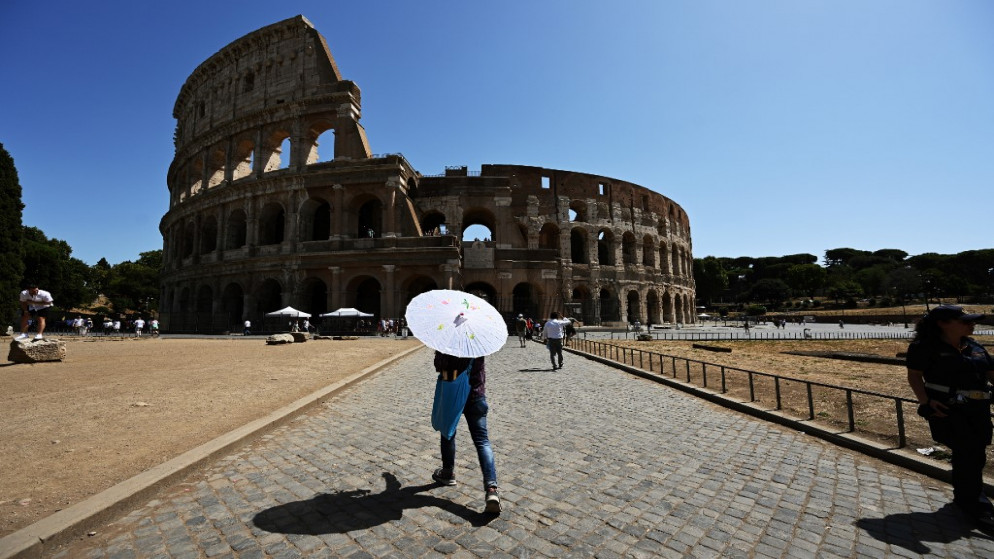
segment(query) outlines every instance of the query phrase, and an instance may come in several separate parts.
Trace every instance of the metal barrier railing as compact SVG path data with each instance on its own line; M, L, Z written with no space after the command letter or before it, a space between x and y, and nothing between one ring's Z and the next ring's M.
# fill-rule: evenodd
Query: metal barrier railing
M815 389L827 390L844 395L845 418L842 422L850 434L857 430L855 397L887 402L893 410L893 422L897 433L866 430L871 434L887 440L896 441L896 448L903 448L909 445L905 419L905 404L910 404L913 411L917 408L917 400L887 394L749 370L624 346L608 342L575 338L569 342L572 347L593 355L662 376L683 380L688 384L719 391L726 396L731 390L729 385L733 376L744 377L745 386L740 388L739 392L748 392L748 402L754 403L762 398L756 394L758 381L765 380L772 382L773 402L777 411L785 412L784 384L796 384L804 386L802 391L791 391L792 396L802 392L804 401L800 403L792 402L791 410L804 410L809 421L823 419L816 411L814 393ZM797 417L796 421L802 421L803 417Z

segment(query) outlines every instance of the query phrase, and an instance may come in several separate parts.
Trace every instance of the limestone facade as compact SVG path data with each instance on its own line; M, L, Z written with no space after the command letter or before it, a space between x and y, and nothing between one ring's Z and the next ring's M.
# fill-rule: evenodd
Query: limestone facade
M484 165L478 173L459 166L434 177L420 174L401 154L373 155L361 124L360 88L341 76L323 38L304 17L298 16L257 30L231 43L199 66L183 85L174 108L176 153L167 175L171 206L159 224L164 240L164 267L160 307L162 327L170 331L240 331L244 319L260 325L265 313L290 305L315 315L342 307L354 307L381 317L402 317L407 303L419 293L436 288L460 289L483 295L510 318L520 313L539 319L556 310L591 324L695 322L690 221L679 204L646 188L611 178L570 171L515 165ZM463 242L463 230L474 225L486 226L491 236Z

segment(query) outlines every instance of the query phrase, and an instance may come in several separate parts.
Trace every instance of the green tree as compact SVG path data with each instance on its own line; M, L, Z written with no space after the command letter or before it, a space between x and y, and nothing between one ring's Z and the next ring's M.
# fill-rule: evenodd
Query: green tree
M126 261L112 267L104 293L112 302L117 312L124 312L128 310L149 311L158 309L157 300L159 289L159 280L162 262L162 250L139 253L140 257L136 262Z
M757 301L769 303L773 307L779 306L782 302L790 297L791 293L790 287L783 280L770 278L766 278L758 281L753 285L749 292L749 299L752 301Z
M25 279L51 292L57 308L67 310L91 302L95 295L89 284L90 267L80 260L71 256L72 249L67 242L57 239L50 239L37 227L23 227Z
M826 270L817 264L812 263L808 264L796 264L788 268L786 277L788 284L794 291L805 294L813 298L817 290L821 288L824 284L827 276Z
M8 319L13 320L18 314L19 305L18 296L24 270L22 242L23 238L22 221L22 213L24 206L22 200L22 190L13 159L0 142L0 319L4 325Z
M714 298L722 293L728 286L728 279L726 270L720 260L712 256L709 256L702 259L694 259L694 264L693 269L697 295L701 300L710 305Z

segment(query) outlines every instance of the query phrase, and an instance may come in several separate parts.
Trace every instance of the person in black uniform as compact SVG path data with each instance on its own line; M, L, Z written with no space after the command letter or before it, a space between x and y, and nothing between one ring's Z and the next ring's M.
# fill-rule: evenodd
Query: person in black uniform
M908 381L919 402L918 414L927 419L934 440L949 447L952 453L952 482L955 504L983 528L994 529L994 506L983 492L983 472L986 462L986 446L992 443L991 396L991 383L994 379L994 361L984 348L970 338L975 324L985 315L965 313L960 306L942 305L933 309L917 324L915 336L907 351Z

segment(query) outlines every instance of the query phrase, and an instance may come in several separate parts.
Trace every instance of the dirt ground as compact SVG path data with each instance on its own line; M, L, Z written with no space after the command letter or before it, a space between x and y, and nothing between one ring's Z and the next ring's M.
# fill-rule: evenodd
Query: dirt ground
M203 339L67 339L67 359L63 362L31 364L0 363L0 538L84 499L380 361L420 344L414 339L375 338L345 341L315 340L300 344L267 346L262 338ZM0 337L0 342L10 343L10 337Z

